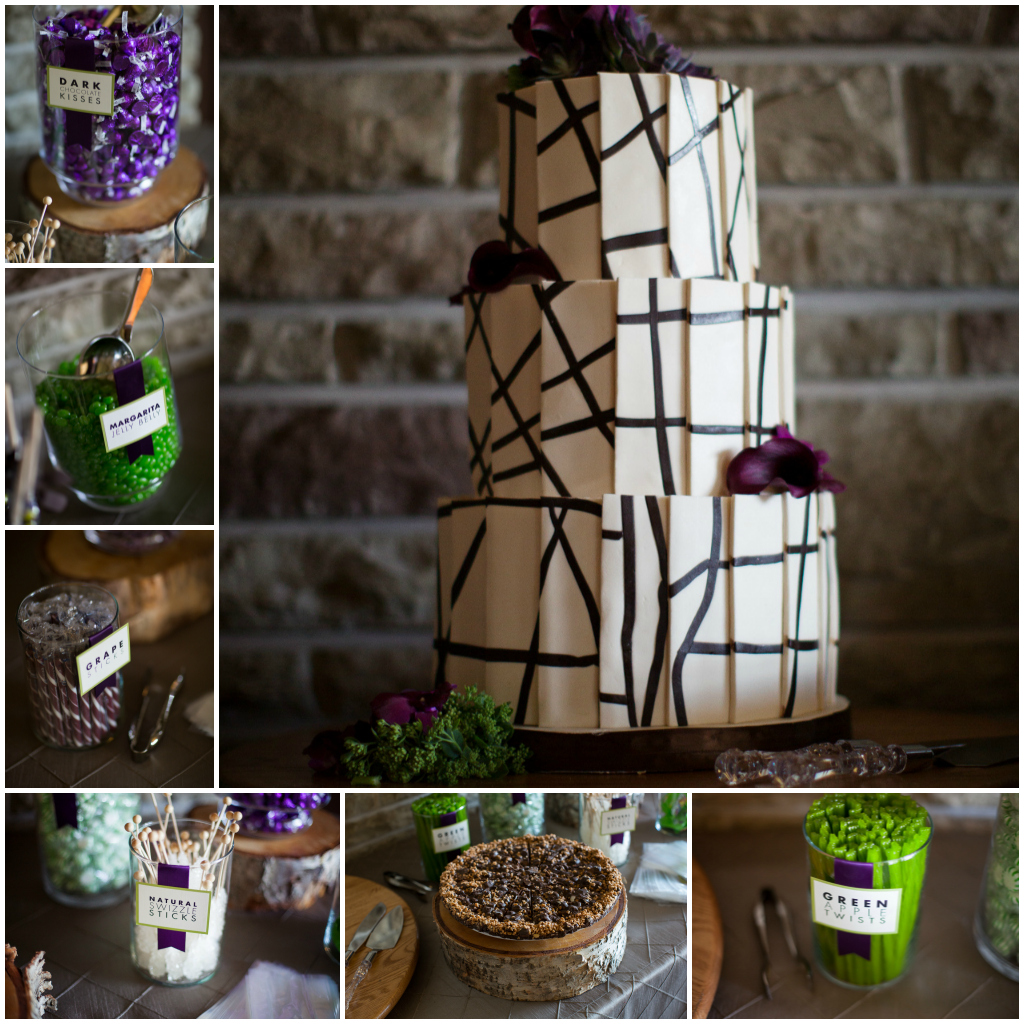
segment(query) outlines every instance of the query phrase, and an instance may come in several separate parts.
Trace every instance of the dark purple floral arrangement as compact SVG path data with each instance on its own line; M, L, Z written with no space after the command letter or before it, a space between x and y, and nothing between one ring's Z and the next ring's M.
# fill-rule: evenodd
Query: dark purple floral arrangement
M657 72L711 78L712 70L696 65L676 47L652 30L644 17L627 5L560 6L533 5L522 8L510 26L514 39L529 55L508 70L509 88L513 91L539 81L587 76L601 72Z
M758 447L744 449L730 463L727 470L726 482L731 494L759 494L769 487L785 487L794 497L801 498L819 490L841 493L846 487L822 468L829 459L827 451L814 448L813 444L795 439L785 426L778 426L773 437Z
M464 294L477 292L494 293L502 290L519 277L533 275L550 280L560 280L560 275L547 254L537 248L528 248L516 253L503 240L493 240L484 243L477 248L472 256L468 274L468 285L449 298L451 305L461 305Z

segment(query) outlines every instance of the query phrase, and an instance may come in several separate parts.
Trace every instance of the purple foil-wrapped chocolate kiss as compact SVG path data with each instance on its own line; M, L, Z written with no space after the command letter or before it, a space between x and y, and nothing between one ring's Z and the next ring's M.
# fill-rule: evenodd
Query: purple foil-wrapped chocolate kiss
M785 426L778 426L774 436L758 447L744 449L729 464L725 481L731 494L759 494L769 487L785 487L794 497L801 498L819 490L838 492L845 491L845 486L822 468L829 459L828 453L794 437Z

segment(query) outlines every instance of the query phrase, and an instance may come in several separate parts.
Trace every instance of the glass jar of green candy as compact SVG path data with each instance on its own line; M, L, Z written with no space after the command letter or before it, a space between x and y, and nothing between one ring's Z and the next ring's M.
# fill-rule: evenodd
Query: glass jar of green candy
M543 835L545 831L545 802L543 793L499 793L485 792L478 795L484 841L530 835Z
M974 925L974 936L978 950L988 963L1013 981L1018 981L1019 974L1019 793L1000 794L996 822Z
M933 824L927 810L911 798L900 794L829 794L814 801L803 822L810 868L810 902L815 955L818 966L829 979L845 987L861 989L887 985L899 979L910 966L916 947L922 892Z
M81 908L94 908L115 905L128 897L130 884L130 860L124 825L139 809L139 794L106 794L81 792L70 794L36 794L37 826L44 888L51 898L65 905Z
M422 862L427 879L433 883L437 883L445 867L463 851L471 846L466 798L459 794L431 794L420 798L411 805Z
M17 348L30 376L36 403L43 412L48 451L52 464L68 476L72 490L84 503L104 511L137 505L156 494L181 454L182 438L162 316L153 303L146 301L137 315L130 344L142 370L144 395L165 388L167 424L151 435L153 453L130 456L131 446L107 451L100 416L120 407L112 373L78 375L79 356L93 338L116 333L129 298L128 292L114 291L73 294L56 300L32 314L18 332Z

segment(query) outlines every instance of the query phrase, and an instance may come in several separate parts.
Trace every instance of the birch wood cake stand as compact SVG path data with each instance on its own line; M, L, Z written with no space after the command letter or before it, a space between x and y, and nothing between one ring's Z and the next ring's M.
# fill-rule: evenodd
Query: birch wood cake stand
M453 973L468 985L498 998L525 1001L550 1001L579 995L604 982L617 968L625 951L627 916L626 896L623 891L609 911L595 924L562 937L531 940L506 939L473 930L452 916L438 894L434 897L433 914L440 936L443 955Z
M118 601L121 622L131 621L131 639L137 643L153 642L211 611L213 607L213 531L182 531L178 537L163 547L141 555L118 555L100 550L87 541L82 531L53 530L43 545L42 555L44 573L56 579L93 582L112 592Z
M528 763L529 772L670 772L711 770L719 753L731 748L746 750L790 750L821 742L832 742L852 736L849 700L840 696L833 708L805 717L709 727L643 727L627 729L555 729L516 725L514 741L525 743L534 752Z
M153 187L137 200L118 205L90 206L77 202L61 192L54 176L39 157L31 159L25 174L24 218L38 217L44 195L55 200L47 213L61 221L56 238L61 261L67 263L103 262L108 263L174 263L173 226L177 214L192 201L210 192L206 170L196 154L186 147L180 146L174 161L162 171Z
M692 970L693 1019L706 1019L711 1008L718 985L723 959L723 935L721 918L714 892L705 873L695 860L692 865L691 905L692 923L692 953L690 959Z
M228 908L249 911L295 909L308 909L335 884L340 874L340 820L331 813L318 809L311 812L312 824L296 834L260 836L239 834L235 837ZM215 805L195 807L191 815L203 821L218 810Z

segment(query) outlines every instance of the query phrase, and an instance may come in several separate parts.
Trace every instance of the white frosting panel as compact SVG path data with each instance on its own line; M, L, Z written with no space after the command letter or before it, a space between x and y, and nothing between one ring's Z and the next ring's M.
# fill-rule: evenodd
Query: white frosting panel
M781 423L781 399L782 387L780 377L782 362L780 350L780 293L778 289L755 283L749 283L744 286L747 311L746 330L747 364L747 402L745 447L755 447L770 439L776 426Z
M466 350L466 369L468 392L469 459L473 484L477 495L484 496L491 494L491 410L490 395L492 384L491 360L487 350L489 333L488 296L481 294L465 294L463 301L465 318Z
M784 652L784 714L788 711L788 717L799 717L813 712L824 705L824 691L819 689L819 650L818 535L817 498L813 495L799 500L786 493L783 497L785 509L786 551L786 644Z
M483 690L485 675L487 563L485 509L485 501L456 501L452 503L450 522L451 539L450 584L451 619L450 626L451 645L465 645L473 650L456 654L457 647L448 651L447 680L459 688L471 685Z
M824 667L824 698L826 707L834 706L836 698L838 650L840 633L839 602L839 583L836 547L836 519L834 495L830 492L819 492L818 497L819 532L822 542L821 554L827 593L826 617L823 624L827 624Z
M753 140L752 91L740 89L720 79L718 83L720 120L720 171L724 225L722 252L725 277L737 281L751 281L756 275L756 245L753 234L756 211L756 184L753 177L754 144Z
M781 348L780 353L781 410L782 420L795 437L796 429L795 396L795 321L794 300L792 292L787 286L780 289L781 314L780 323Z
M537 138L536 87L531 85L518 90L514 93L500 94L498 98L500 190L499 226L501 236L514 251L537 247Z
M435 687L446 681L446 646L450 638L451 606L451 565L452 557L451 534L451 500L441 498L438 502L438 546L434 648L432 666Z

